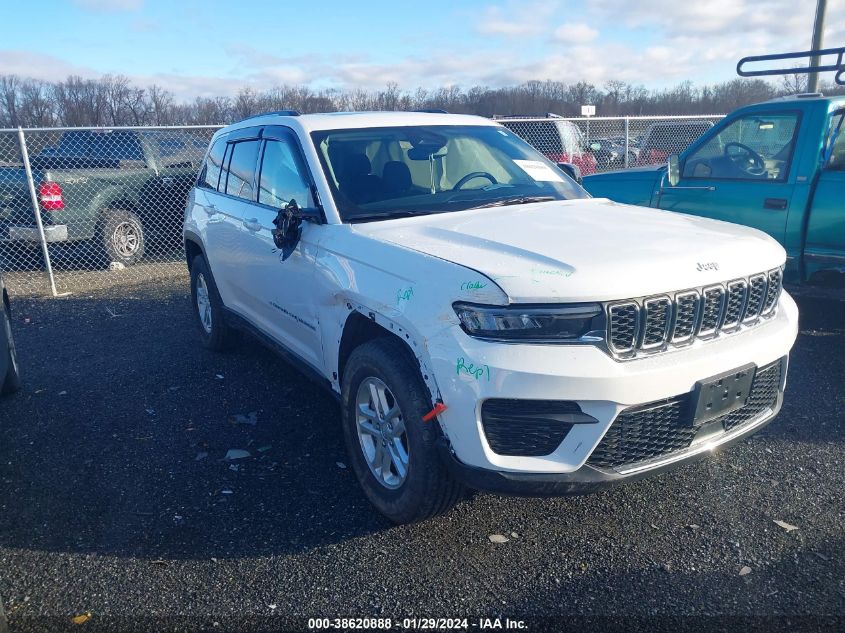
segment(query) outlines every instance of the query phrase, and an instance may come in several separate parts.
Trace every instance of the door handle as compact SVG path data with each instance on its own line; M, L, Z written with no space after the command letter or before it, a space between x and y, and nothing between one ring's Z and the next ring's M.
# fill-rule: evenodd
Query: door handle
M776 210L786 210L788 202L787 199L779 198L766 198L763 205L765 209Z
M262 227L258 220L254 218L250 219L243 219L243 226L247 229L253 232L257 232L261 230Z

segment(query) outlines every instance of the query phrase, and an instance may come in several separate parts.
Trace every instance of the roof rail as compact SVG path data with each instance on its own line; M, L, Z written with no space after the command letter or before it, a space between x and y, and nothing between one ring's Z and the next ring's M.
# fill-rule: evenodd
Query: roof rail
M276 115L277 116L300 116L300 112L296 110L291 109L289 110L284 110L272 111L260 113L243 118L241 121L244 121L259 117Z
M840 85L845 85L845 47L824 49L744 57L737 64L737 74L742 77L770 76L779 75L804 74L833 71L837 71L833 81ZM744 65L767 61L808 59L812 60L808 66L784 68L752 70L743 70ZM837 55L837 63L829 64L822 64L818 61L822 56Z
M425 108L419 109L412 110L412 112L421 113L446 114L449 114L449 112L443 109L437 108Z

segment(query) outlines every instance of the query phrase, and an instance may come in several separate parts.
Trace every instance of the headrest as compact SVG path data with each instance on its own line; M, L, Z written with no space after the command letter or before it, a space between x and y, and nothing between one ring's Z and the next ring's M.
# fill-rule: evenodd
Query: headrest
M412 180L410 171L408 167L404 162L398 161L389 161L384 165L383 176L383 186L386 191L391 192L403 191L409 189L412 184Z

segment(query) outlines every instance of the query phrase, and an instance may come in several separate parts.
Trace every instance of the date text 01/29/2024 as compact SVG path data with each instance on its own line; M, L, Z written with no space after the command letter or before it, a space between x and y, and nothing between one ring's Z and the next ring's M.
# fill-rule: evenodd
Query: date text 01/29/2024
M335 629L344 630L356 629L407 630L468 630L472 629L483 630L528 630L528 626L523 620L504 618L436 618L415 617L396 620L390 618L309 618L308 623L308 630L331 630Z

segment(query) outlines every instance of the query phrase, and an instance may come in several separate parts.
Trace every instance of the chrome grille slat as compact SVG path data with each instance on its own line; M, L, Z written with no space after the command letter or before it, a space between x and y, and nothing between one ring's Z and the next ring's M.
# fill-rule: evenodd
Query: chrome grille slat
M623 354L633 351L636 346L640 320L640 310L638 304L631 302L627 302L613 305L609 308L608 341L615 352Z
M676 316L673 330L672 341L673 344L683 344L692 340L697 326L698 318L698 310L700 299L699 295L697 291L685 291L677 294L675 298L675 312Z
M653 349L662 347L668 337L672 314L672 301L667 297L657 297L646 300L643 305L644 315L641 349Z
M776 304L782 290L783 274L779 268L768 273L768 282L766 296L761 313L762 316L770 316Z
M755 321L759 316L765 299L766 291L766 275L761 274L752 276L749 280L748 289L748 297L742 323L747 323Z
M722 327L722 331L729 331L739 327L745 307L747 292L747 282L744 280L731 281L728 285L728 303L725 316Z
M702 297L702 314L701 321L698 332L698 337L709 337L715 335L721 325L722 316L724 311L725 303L725 290L720 286L711 286L703 290Z
M622 359L634 358L639 353L656 353L669 347L686 345L698 339L707 339L750 327L762 319L767 319L774 315L783 286L783 271L779 268L741 279L665 295L659 295L607 304L607 342L611 353Z

